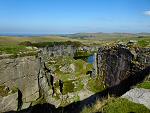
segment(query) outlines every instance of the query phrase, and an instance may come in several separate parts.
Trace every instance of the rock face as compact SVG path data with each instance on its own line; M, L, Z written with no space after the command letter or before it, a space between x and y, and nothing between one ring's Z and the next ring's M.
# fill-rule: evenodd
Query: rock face
M148 48L133 48L132 50L129 48L125 46L118 45L118 46L111 47L107 47L103 48L104 47L99 48L97 56L97 68L99 76L105 77L104 78L105 82L108 87L114 86L118 84L123 80L129 77L131 74L147 67L150 66L150 49Z
M56 46L52 47L38 48L41 50L38 54L38 57L33 56L29 56L14 58L12 59L8 57L0 60L0 112L12 111L21 110L29 107L30 106L35 105L37 101L44 98L44 102L49 103L57 107L71 103L77 101L82 100L94 94L92 91L87 88L90 78L86 73L91 71L92 67L86 62L82 60L77 60L73 59L74 54L78 48L74 48L73 46ZM99 74L104 80L107 86L111 87L118 84L123 80L130 76L131 73L135 68L137 64L138 69L143 69L150 65L150 49L139 49L132 51L125 47L119 46L115 46L117 47L105 48L100 47L98 53L94 55L97 56L94 61L95 62L94 67L94 72ZM79 48L86 51L87 48ZM135 59L136 63L132 63Z
M0 112L4 112L13 110L16 111L17 110L18 102L17 97L18 99L18 93L17 92L4 97L0 97L0 103L1 109L0 107Z
M120 97L125 98L133 102L145 105L146 107L150 109L150 90L148 89L144 89L140 88L142 89L137 88L133 89L132 89Z
M42 52L43 56L45 54L46 55L54 57L59 56L64 56L62 55L67 56L74 56L74 52L75 53L77 48L71 45L66 46L62 45L58 46L59 45L50 47L39 48Z
M144 68L148 66L150 66L150 48L140 48L136 50L136 59L142 66Z
M27 57L23 57L12 59L6 59L0 60L0 86L6 86L9 91L12 92L16 91L15 92L19 91L20 97L18 101L19 103L19 101L23 103L30 103L31 101L35 101L39 96L38 80L38 76L37 76L39 72L39 63L38 59L34 56L25 56ZM4 98L8 98L13 100L12 102L14 102L14 100L12 99L15 99L12 93L10 94L8 93L6 97L2 97L2 100L7 100ZM5 106L7 102L3 102L5 109L10 106ZM13 109L9 109L9 108L6 110L15 110ZM22 106L21 103L20 105ZM18 99L18 96L17 97Z
M129 73L132 67L131 62L133 58L133 56L129 50L125 48L121 47L113 47L115 48L110 48L106 49L102 48L99 49L97 57L98 61L98 73L100 76L104 76L105 78L105 83L109 86L113 86L119 84L120 82L121 81L129 76Z

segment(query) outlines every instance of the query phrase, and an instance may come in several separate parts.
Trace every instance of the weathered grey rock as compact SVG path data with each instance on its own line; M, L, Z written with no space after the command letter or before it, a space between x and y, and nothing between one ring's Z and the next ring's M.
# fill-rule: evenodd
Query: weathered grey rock
M67 56L74 56L74 54L76 51L76 47L75 47L71 45L66 46L64 45L60 45L58 46L59 45L50 47L39 48L42 52L42 54L46 54L46 55L55 57L58 56L64 56L62 55Z
M136 51L137 55L137 59L136 59L143 67L144 68L148 66L150 66L150 48L138 48Z
M18 96L18 92L17 92L13 94L11 94L9 95L4 97L0 97L0 112L14 111L16 111L18 106L17 107L18 103L18 99L17 101Z
M39 91L38 84L38 76L37 78L39 71L39 63L38 59L34 56L24 56L26 57L22 57L11 59L4 59L0 60L0 85L4 85L8 87L10 88L8 89L14 89L18 88L21 91L22 95L22 99L24 102L28 102L36 100L39 96L38 91Z
M133 89L132 89L123 95L122 94L121 98L125 98L133 102L137 103L142 104L148 108L150 109L150 90L149 89L135 88Z
M60 68L60 71L64 73L71 73L75 72L75 65L73 64L69 64L71 65L67 64L65 65L64 66Z
M26 109L30 107L31 103L32 102L27 102L29 103L24 103L23 102L22 109Z
M123 46L117 46L119 47L103 48L99 48L99 50L97 56L98 63L97 64L98 68L98 72L99 76L104 76L105 80L105 83L109 86L113 86L119 84L120 82L128 77L130 73L132 66L131 64L133 57L132 53L126 48Z

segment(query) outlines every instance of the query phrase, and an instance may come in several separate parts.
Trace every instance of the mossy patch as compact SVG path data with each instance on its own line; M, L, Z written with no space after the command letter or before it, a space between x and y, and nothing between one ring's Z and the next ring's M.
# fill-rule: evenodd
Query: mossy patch
M75 57L86 56L90 56L92 54L90 52L86 51L79 50L75 53Z
M92 78L88 81L87 88L91 91L96 93L99 92L103 91L105 88L105 86L103 82L103 79L99 77L95 77L97 78Z
M144 82L137 85L138 88L150 89L150 81L144 81Z
M65 95L65 94L74 92L74 86L75 86L73 82L74 81L66 81L65 83L64 81L63 91L63 95Z
M4 86L5 85L0 85L0 96L2 96L3 97L8 95L8 92L11 91Z
M32 106L39 104L42 104L47 103L45 98L43 97L41 97L36 100L37 101L32 102Z
M18 92L18 88L17 87L13 87L11 88L12 92L13 93L14 93Z
M63 81L67 81L73 79L75 80L76 79L85 75L86 75L87 72L92 70L93 66L92 64L88 64L88 63L80 59L76 60L71 57L59 57L55 58L51 58L51 59L48 64L50 66L48 67L54 69L54 73L55 73L57 77Z
M75 84L74 91L74 92L79 91L83 89L84 85L81 80L78 80L74 81L74 86Z

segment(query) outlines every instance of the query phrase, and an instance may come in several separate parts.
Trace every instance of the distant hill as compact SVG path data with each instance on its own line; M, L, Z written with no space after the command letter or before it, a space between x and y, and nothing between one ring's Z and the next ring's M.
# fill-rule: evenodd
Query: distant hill
M110 38L108 39L115 38L130 38L131 37L132 38L137 37L138 39L138 37L142 38L143 35L143 37L146 36L150 36L150 33L116 33L118 32L112 33L104 33L101 32L97 33L78 33L72 34L60 35L64 37L75 38L83 39L92 38L90 39L95 38L93 39L98 38L105 39Z

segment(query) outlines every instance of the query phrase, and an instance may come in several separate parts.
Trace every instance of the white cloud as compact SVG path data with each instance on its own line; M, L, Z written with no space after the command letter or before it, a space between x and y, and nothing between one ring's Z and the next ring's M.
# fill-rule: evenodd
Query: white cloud
M150 11L145 11L144 14L148 16L150 16Z

